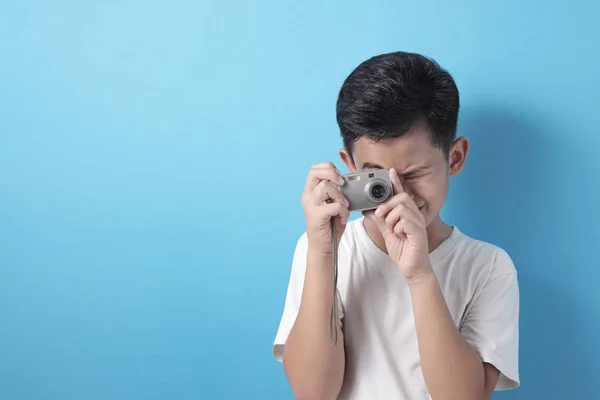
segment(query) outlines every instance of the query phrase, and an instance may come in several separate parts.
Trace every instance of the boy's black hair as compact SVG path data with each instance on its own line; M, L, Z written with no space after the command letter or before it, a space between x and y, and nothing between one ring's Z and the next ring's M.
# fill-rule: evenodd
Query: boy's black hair
M412 127L420 123L425 123L430 133L431 143L442 150L447 157L456 135L459 106L459 92L452 76L431 59L419 54L403 52L394 52L375 56L361 63L346 79L340 91L336 108L337 120L346 150L351 154L354 142L362 136L377 141L383 139L403 136Z

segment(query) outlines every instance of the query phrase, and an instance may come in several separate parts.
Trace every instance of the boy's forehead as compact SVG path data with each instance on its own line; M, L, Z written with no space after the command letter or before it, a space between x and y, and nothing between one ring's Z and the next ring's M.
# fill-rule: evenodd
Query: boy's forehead
M404 136L396 138L390 138L376 141L363 137L359 138L354 144L353 149L353 158L357 168L363 169L364 164L374 164L385 168L389 168L393 167L402 170L413 165L423 165L432 163L436 157L436 153L441 151L436 147L431 144L428 134L421 134L415 132ZM367 165L366 168L371 168Z

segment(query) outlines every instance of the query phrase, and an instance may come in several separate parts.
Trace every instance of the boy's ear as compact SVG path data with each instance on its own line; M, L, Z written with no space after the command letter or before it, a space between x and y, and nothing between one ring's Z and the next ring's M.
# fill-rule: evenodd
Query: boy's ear
M459 174L464 166L467 156L469 149L469 140L465 137L458 137L454 142L450 150L449 159L449 172L451 176Z
M353 173L357 171L352 157L347 151L345 148L341 148L339 153L342 160L345 164L350 172L351 173Z

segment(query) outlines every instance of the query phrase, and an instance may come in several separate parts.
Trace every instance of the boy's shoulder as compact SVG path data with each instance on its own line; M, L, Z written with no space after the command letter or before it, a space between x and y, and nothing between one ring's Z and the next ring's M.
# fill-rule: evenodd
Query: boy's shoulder
M492 269L496 273L506 274L511 273L517 273L512 259L507 250L497 244L481 239L476 238L460 231L458 227L454 227L453 235L459 236L454 253L455 258L468 263L471 267L482 266Z
M477 293L485 287L499 280L517 280L517 270L513 261L507 250L495 243L478 238L465 233L454 225L452 235L431 254L432 264L439 278L448 283L448 287L457 287L470 288L466 293Z

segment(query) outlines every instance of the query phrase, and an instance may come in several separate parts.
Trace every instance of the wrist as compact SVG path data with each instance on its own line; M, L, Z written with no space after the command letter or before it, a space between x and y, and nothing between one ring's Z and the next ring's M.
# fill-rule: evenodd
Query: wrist
M433 270L432 266L428 263L427 265L422 268L417 272L407 279L408 285L410 290L414 290L424 286L430 285L432 282L436 282L437 278Z
M331 244L327 245L324 245L320 243L310 243L309 241L307 255L308 260L319 262L328 262L333 260L333 248Z

